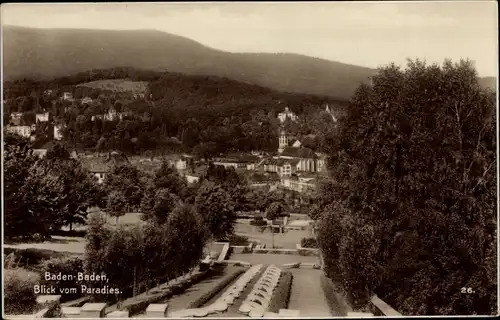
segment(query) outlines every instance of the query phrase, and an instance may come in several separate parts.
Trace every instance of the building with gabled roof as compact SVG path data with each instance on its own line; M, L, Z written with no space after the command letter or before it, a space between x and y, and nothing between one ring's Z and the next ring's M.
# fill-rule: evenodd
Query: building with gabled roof
M296 114L291 111L288 107L285 107L285 110L282 112L278 114L278 118L282 124L283 123L285 122L287 118L293 121L297 121L298 118Z

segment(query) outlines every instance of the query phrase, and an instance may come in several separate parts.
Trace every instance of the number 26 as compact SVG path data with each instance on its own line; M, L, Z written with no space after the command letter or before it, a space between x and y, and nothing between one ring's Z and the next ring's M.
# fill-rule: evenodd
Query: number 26
M468 288L464 287L461 288L461 293L474 293L473 289L469 287Z

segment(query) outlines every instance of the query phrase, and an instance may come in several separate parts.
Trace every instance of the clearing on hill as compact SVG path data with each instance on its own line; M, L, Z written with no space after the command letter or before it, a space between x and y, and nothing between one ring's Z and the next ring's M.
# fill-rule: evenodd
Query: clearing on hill
M99 80L81 84L77 86L84 86L88 87L114 91L121 92L145 93L147 88L148 82L142 81L134 81L126 79L108 79L104 80Z

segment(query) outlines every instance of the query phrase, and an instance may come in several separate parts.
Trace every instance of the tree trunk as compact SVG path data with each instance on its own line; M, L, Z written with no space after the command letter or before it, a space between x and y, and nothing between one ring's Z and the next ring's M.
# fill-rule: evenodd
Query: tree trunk
M69 225L69 230L72 231L72 222L70 222Z
M274 228L275 227L271 226L272 238L272 246L273 250L275 248L274 241Z

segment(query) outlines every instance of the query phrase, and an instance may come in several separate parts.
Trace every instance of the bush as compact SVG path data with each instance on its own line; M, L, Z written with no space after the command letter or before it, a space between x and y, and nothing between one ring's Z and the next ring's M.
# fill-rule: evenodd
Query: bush
M34 311L36 306L36 296L34 292L34 286L40 283L40 275L22 268L16 268L14 269L4 269L4 301L5 313L30 313Z
M228 240L229 240L229 244L233 246L246 246L249 244L248 237L244 236L240 236L234 234L230 236Z
M310 237L305 237L301 239L301 246L305 248L318 248L318 244L316 238Z
M261 217L258 217L254 218L254 219L250 221L250 225L257 226L267 226L267 222Z
M44 284L53 286L59 290L59 288L75 288L79 287L82 283L77 280L77 275L79 272L83 273L84 269L83 267L84 263L83 258L78 256L73 257L59 258L55 258L48 260L44 261L41 266L41 275L43 279L42 282ZM70 275L74 276L72 280L45 280L45 274L48 273L53 274ZM61 294L61 301L66 301L70 300L75 299L81 296L80 292L75 294Z
M44 249L29 248L25 249L11 248L4 248L4 255L8 255L13 254L16 261L16 265L23 266L32 266L37 265L48 259L57 258L67 257L74 254L70 252L60 252Z
M347 316L347 313L353 311L352 307L348 303L346 299L344 299L338 288L337 289L332 280L328 278L324 273L320 277L320 283L328 305L330 310L333 314L337 314L340 316Z
M293 277L292 273L288 271L284 271L281 276L280 280L274 292L269 304L268 311L278 313L280 309L287 309L290 297L291 288Z

